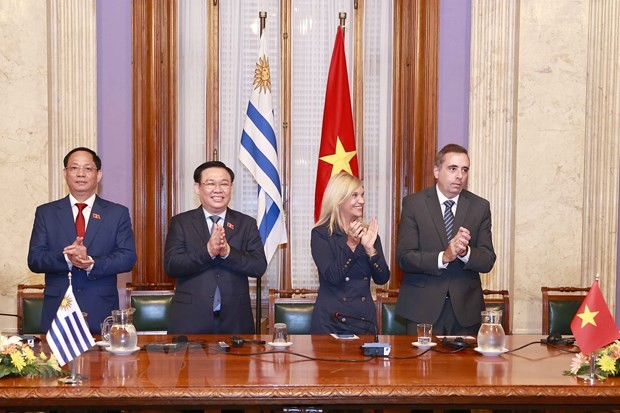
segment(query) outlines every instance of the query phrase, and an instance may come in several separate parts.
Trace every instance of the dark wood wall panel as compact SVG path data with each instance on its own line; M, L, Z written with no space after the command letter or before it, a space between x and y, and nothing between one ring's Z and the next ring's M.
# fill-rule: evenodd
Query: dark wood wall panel
M176 187L174 183L177 142L176 112L177 68L176 28L177 16L176 2L163 0L133 0L133 137L134 159L134 228L136 235L138 259L133 275L133 283L155 283L171 281L163 272L163 246L170 217L176 212L174 203ZM433 183L432 165L437 148L437 78L438 68L439 0L395 0L394 32L393 165L393 187L394 205L392 220L395 234L399 223L402 196L419 190ZM218 78L217 74L218 32L217 5L209 3L210 13L208 40L210 51L207 100L207 159L211 159L219 141ZM393 237L391 262L394 274L390 283L390 288L398 288L402 277L395 262L396 237ZM288 1L283 0L283 12L290 10ZM285 149L290 149L289 136L283 145ZM290 263L290 251L286 250L286 262ZM286 24L282 26L286 30L290 27Z
M176 52L176 25L177 17L176 2L163 0L133 0L133 149L134 199L133 222L136 239L138 260L131 276L134 283L156 283L170 281L163 271L163 247L169 220L174 210L174 186L172 180L175 175L176 131L176 93L177 87Z
M395 225L394 230L397 231L400 218L402 196L421 190L434 183L432 167L437 145L437 92L439 17L439 1L431 0L395 0L394 27L394 62L393 133L393 180L394 207L392 221ZM391 239L392 250L391 265L393 275L389 284L390 288L398 288L403 275L396 264L396 236Z

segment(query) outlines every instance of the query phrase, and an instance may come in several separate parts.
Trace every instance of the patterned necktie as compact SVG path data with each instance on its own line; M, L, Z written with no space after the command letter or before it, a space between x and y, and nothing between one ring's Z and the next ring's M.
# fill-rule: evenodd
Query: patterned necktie
M452 237L454 219L454 215L452 211L452 206L456 203L452 200L448 200L444 202L445 208L444 217L443 215L444 222L446 229L447 238L449 241Z
M214 296L213 303L213 309L214 313L220 311L221 307L221 293L218 285L216 289ZM216 215L209 216L209 218L213 223L211 229L211 233L213 233L213 225L217 224L221 219L221 217Z
M213 223L213 224L217 224L221 219L221 217L216 215L211 215L213 216L209 216L209 218ZM213 231L213 225L211 227L211 234Z
M85 221L85 219L82 211L87 207L87 203L76 203L76 205L78 209L78 214L77 212L75 223L77 236L80 237L84 237L86 228Z

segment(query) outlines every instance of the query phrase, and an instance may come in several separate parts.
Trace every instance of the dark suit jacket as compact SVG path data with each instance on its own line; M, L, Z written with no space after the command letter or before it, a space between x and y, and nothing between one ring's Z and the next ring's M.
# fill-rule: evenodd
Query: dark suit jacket
M313 258L319 272L320 288L312 316L311 333L316 334L326 334L346 331L359 334L376 334L376 312L370 289L370 279L380 285L384 284L389 280L390 272L383 253L380 239L377 237L374 246L378 253L369 259L361 243L353 252L347 244L347 235L342 232L335 232L330 236L326 225L314 227L311 233L311 249ZM343 324L341 318L334 317L336 312L348 316ZM353 318L365 318L368 322L357 320Z
M435 186L405 197L403 201L397 244L397 263L405 274L400 289L396 310L399 315L419 323L434 323L439 317L448 292L458 322L465 328L480 323L480 311L485 309L479 272L488 273L493 267L496 257L492 242L490 206L488 201L466 190L460 193L454 224L455 233L459 227L466 227L471 233L470 247L471 251L469 260L466 265L458 258L449 264L447 269L438 270L438 254L447 248L448 241L440 205Z
M263 246L255 219L232 209L227 210L224 225L227 240L230 246L230 254L224 259L220 257L212 258L206 248L210 235L202 206L196 209L177 215L172 218L166 240L164 263L166 272L172 277L177 278L176 290L172 305L168 332L172 334L205 334L214 333L213 297L218 285L221 293L220 333L229 334L250 334L255 332L250 299L248 277L259 278L266 272L267 264Z
M84 240L88 253L96 261L88 277L85 271L75 268L71 269L73 290L81 311L88 313L87 319L91 332L100 334L100 323L114 310L119 308L119 300L117 286L117 274L131 271L136 261L135 241L128 209L121 205L107 201L97 196L93 205ZM69 285L67 276L70 270L63 254L63 249L74 242L77 235L69 196L62 199L42 205L37 208L29 247L28 264L30 270L36 273L45 273L44 301L41 324L42 331L48 331Z

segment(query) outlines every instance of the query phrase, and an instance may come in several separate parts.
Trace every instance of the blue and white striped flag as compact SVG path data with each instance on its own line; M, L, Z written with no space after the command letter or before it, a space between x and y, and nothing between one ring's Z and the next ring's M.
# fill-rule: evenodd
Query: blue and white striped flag
M58 309L57 314L46 336L49 347L61 366L71 361L95 345L95 340L91 334L73 293L71 284L70 284Z
M253 88L247 110L247 116L242 134L239 158L253 176L258 185L258 198L257 221L267 260L269 262L280 244L287 243L287 237L284 217L283 202L279 172L279 167L275 129L275 120L273 111L271 91L271 82L269 61L266 55L266 34L264 30L260 40L260 47L254 75Z

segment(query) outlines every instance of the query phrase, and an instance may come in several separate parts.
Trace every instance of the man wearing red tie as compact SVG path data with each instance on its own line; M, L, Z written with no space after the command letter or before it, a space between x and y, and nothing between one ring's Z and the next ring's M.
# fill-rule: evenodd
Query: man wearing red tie
M73 291L81 310L89 315L87 319L91 332L100 333L100 322L115 309L120 308L117 286L117 274L131 271L137 259L134 236L128 209L124 206L107 201L96 195L97 186L102 177L101 160L92 149L79 147L70 151L64 158L64 177L70 192L67 197L39 206L36 211L28 255L28 266L34 273L45 273L45 288L41 324L42 331L48 331L69 284L68 273L72 274Z

